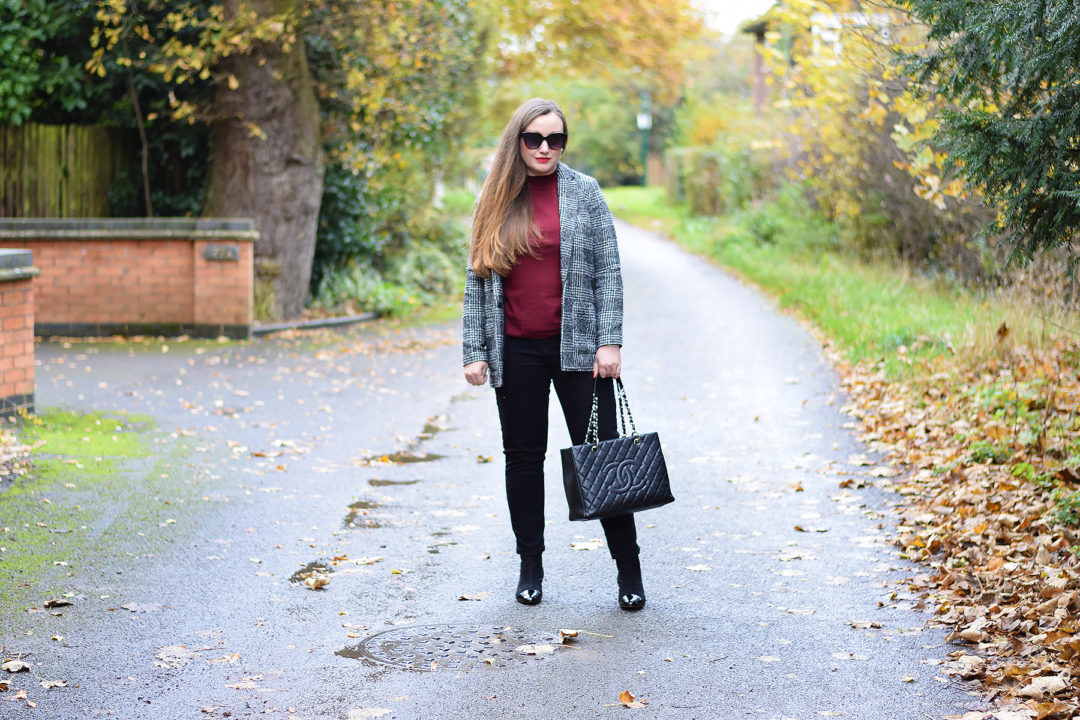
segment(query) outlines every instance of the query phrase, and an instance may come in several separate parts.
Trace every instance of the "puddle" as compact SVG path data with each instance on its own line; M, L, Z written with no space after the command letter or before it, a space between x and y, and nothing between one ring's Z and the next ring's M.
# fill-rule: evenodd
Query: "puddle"
M418 450L419 446L430 440L439 433L452 429L440 425L447 420L447 415L440 415L429 418L421 433L409 443L406 449L397 452L380 455L366 460L363 464L368 465L376 463L401 464L409 464L435 461L447 456L439 454L429 453Z
M440 554L439 548L449 546L455 546L459 544L456 542L440 542L433 545L429 546L427 552L430 554Z
M419 483L420 479L406 480L393 480L373 478L368 481L369 484L374 487L382 487L406 485L413 485Z
M354 647L347 647L334 652L335 655L349 659L359 660L364 659L367 657L359 645Z
M347 529L349 528L360 529L370 529L379 528L383 526L379 520L372 518L365 517L368 511L380 507L380 504L373 501L358 501L349 505L350 511L345 518L343 527Z
M428 462L446 457L440 454L428 453L405 450L392 454L382 456L379 458L395 464L406 464Z
M333 572L330 566L326 563L322 561L314 561L309 563L293 574L289 579L293 583L303 583L305 579L315 574L329 574Z
M441 425L449 419L444 413L429 419L412 445L414 447L424 441L429 440L439 433L453 429Z

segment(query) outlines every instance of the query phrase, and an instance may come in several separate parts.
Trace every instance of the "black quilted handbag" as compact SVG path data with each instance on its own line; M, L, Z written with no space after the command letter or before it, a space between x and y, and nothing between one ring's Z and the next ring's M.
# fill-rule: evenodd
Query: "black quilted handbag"
M655 508L674 501L669 484L667 469L657 433L639 434L636 430L621 379L615 378L621 437L603 441L597 439L598 409L596 386L594 382L591 413L585 443L561 450L564 486L569 508L569 520L593 520ZM627 435L627 417L631 433Z

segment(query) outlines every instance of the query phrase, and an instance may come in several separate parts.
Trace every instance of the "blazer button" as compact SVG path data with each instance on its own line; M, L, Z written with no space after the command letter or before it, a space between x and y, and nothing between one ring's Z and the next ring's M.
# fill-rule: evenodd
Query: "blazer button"
M501 300L496 302L496 306L498 309L502 309L503 308L503 304Z

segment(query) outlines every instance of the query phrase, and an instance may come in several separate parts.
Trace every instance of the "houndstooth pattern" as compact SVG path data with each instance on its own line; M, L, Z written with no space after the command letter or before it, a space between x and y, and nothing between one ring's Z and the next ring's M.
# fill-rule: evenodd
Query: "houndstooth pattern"
M596 180L560 163L557 169L560 224L560 258L562 285L562 314L560 362L564 371L592 371L597 348L604 345L622 346L623 290L617 240L611 214ZM488 361L491 386L501 387L505 319L503 308L502 278L493 273L490 278L481 278L467 267L463 308L463 365L478 361Z
M642 435L626 436L593 444L578 445L561 450L564 484L570 511L570 520L584 520L604 518L658 507L673 501L665 462L657 432Z

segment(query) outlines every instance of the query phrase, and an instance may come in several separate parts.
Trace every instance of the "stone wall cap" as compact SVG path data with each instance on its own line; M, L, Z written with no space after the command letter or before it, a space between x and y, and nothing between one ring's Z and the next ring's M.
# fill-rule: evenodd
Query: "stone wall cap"
M30 279L40 276L40 269L33 266L28 267L10 268L4 268L0 267L0 282L10 282Z
M18 218L14 219L0 219L0 245L5 238L16 239L152 239L169 238L186 239L227 238L239 240L256 240L258 236L253 219L244 218Z

